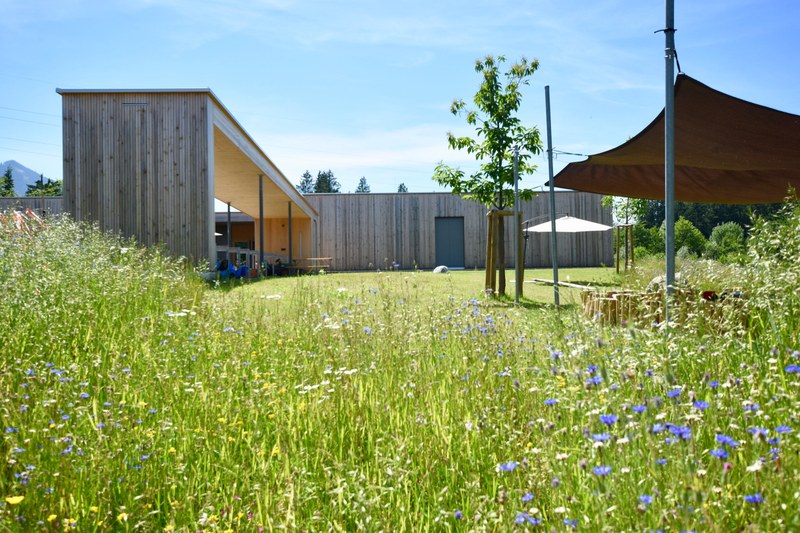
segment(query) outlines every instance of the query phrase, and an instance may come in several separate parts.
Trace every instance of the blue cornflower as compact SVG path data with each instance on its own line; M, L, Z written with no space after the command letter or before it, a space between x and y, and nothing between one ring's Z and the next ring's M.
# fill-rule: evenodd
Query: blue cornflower
M681 393L682 392L680 388L675 388L667 392L667 396L671 398L674 398L680 395Z
M537 525L542 521L539 519L531 516L527 513L523 512L518 512L515 521L516 523L521 524L528 523L532 525Z
M665 425L661 423L654 423L652 427L652 432L654 433L658 433L666 429Z
M544 404L550 406L550 405L554 405L558 403L558 400L554 398L552 398L544 400Z
M603 423L609 426L612 425L618 421L618 417L619 416L611 414L611 415L606 414L602 414L604 415L600 415L600 418Z
M61 418L62 420L66 420L70 419L70 415L67 414L63 414Z
M709 402L698 400L693 403L694 407L700 410L704 410L708 408L710 404L709 403Z
M597 366L595 365L590 365L587 369L587 370L590 375L594 374L597 370Z
M668 463L666 458L660 458L655 461L656 463L657 464L662 466Z
M603 380L602 376L598 375L586 379L586 383L590 385L598 385L603 382Z
M508 472L510 472L517 468L517 467L519 463L515 461L510 461L505 463L501 463L499 466L500 470Z
M531 493L529 492L527 493L521 497L521 501L524 503L530 501L534 499L534 495Z
M790 364L785 367L784 370L787 373L800 373L800 365Z
M753 434L756 438L760 437L767 438L769 431L767 428L755 427L753 428L747 429L749 433Z
M370 327L369 326L365 326L363 329L364 333L368 334L366 335L371 335L372 333L372 331Z
M718 387L720 383L718 382L720 381L713 380L708 383L709 387L714 388Z
M717 442L724 445L727 445L734 448L738 446L738 442L731 437L723 434L717 434L716 439Z
M563 521L564 525L570 528L575 529L577 528L577 523L579 522L575 519L573 519L565 518Z
M670 425L669 428L670 432L676 436L677 436L684 440L689 440L692 435L690 426L678 426Z
M19 429L15 427L7 427L5 431L7 432L5 433L14 433L19 431Z
M83 399L87 399L91 396L88 393L84 392L83 391L80 395L80 398Z
M596 434L592 434L591 438L596 441L605 442L603 441L608 441L611 437L611 435L607 433L600 433Z
M454 518L457 520L461 520L463 517L463 512L460 510L456 510L454 513Z
M642 413L646 411L647 410L647 406L645 405L636 405L631 408L635 413Z
M724 459L728 458L729 455L727 451L723 448L719 448L710 450L711 455L720 459Z
M782 425L775 428L774 431L778 433L789 433L793 431L791 427L787 425Z
M745 405L744 408L745 411L757 411L760 407L760 405L755 403L747 405Z
M652 496L646 494L642 494L644 495L639 496L639 502L646 506L650 505L651 504L653 500Z
M758 504L763 503L764 499L760 492L756 492L756 493L750 495L746 495L745 494L744 499L747 503Z
M606 466L602 465L593 468L593 473L598 476L604 476L608 475L612 471L612 467L610 466Z
M35 375L35 370L31 369L28 369L25 373L25 374L30 376L31 375Z

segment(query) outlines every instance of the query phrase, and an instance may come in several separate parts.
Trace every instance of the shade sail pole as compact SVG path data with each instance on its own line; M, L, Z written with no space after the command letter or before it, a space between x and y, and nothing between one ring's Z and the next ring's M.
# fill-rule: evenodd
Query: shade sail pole
M551 223L551 253L553 273L554 302L557 310L560 310L557 252L556 214L554 190L553 161L553 156L551 126L550 101L549 86L545 86L546 114L547 146L548 162L549 184L550 215Z
M674 22L674 0L666 0L665 51L665 194L665 228L666 232L665 245L666 271L666 286L665 321L669 325L670 317L670 302L674 288L675 274L674 216L675 212L675 141L674 118L674 59L675 55Z

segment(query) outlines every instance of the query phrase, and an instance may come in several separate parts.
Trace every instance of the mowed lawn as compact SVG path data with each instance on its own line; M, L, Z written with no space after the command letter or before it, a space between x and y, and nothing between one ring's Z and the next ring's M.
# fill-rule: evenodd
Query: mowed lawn
M268 531L290 529L313 531L503 531L526 529L608 531L672 531L791 530L800 528L797 500L800 353L790 304L767 325L721 324L715 335L683 323L668 336L663 326L641 329L604 327L580 317L577 292L562 288L562 313L552 310L552 286L526 284L523 305L482 295L483 272L404 272L330 273L216 288L204 285L167 257L66 222L25 233L3 226L0 268L4 298L0 306L0 410L1 424L0 529L12 531ZM615 288L621 281L611 269L562 269L561 280ZM528 272L529 277L549 277L549 270Z

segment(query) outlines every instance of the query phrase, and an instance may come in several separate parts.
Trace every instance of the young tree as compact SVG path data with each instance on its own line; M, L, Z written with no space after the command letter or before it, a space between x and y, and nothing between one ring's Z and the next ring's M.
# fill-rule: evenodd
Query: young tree
M40 178L32 185L28 185L26 191L26 196L62 196L62 181L53 181L46 178L40 173Z
M468 199L474 199L491 208L502 210L513 204L513 148L519 148L518 173L520 177L535 171L536 166L529 162L531 155L541 153L542 146L538 128L524 126L516 115L521 103L521 90L540 65L537 60L529 61L524 57L502 74L500 69L505 60L505 56L488 56L481 60L476 60L475 71L482 76L482 82L473 100L477 109L471 111L463 100L453 101L450 111L455 115L464 115L468 124L475 127L476 138L456 136L448 132L448 144L451 149L464 150L473 155L480 164L479 170L467 177L460 169L453 168L441 163L436 167L433 179L441 185L450 187L453 193ZM503 220L501 216L494 239L498 242L498 257L499 275L498 292L505 294L505 250ZM534 194L533 189L521 188L519 192L522 199L530 199Z
M300 193L306 194L315 192L315 186L313 177L307 169L301 177L301 179L296 188Z
M333 171L329 170L327 172L319 171L318 174L314 189L315 193L340 193L340 185L334 176Z
M397 192L400 193L404 193L408 192L408 189L404 183L401 183L398 187Z
M16 195L14 189L13 173L13 169L9 165L4 173L0 178L0 197L12 197Z
M370 193L370 186L368 185L365 177L361 177L359 181L359 183L355 191L357 193Z

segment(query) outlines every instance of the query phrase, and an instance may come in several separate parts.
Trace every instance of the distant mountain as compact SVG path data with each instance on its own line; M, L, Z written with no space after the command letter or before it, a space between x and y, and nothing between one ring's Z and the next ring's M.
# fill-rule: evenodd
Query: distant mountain
M14 188L16 195L21 197L25 195L28 185L33 185L40 177L40 173L29 168L14 160L11 160L0 163L0 176L4 173L9 166L12 168L12 174L14 182Z

